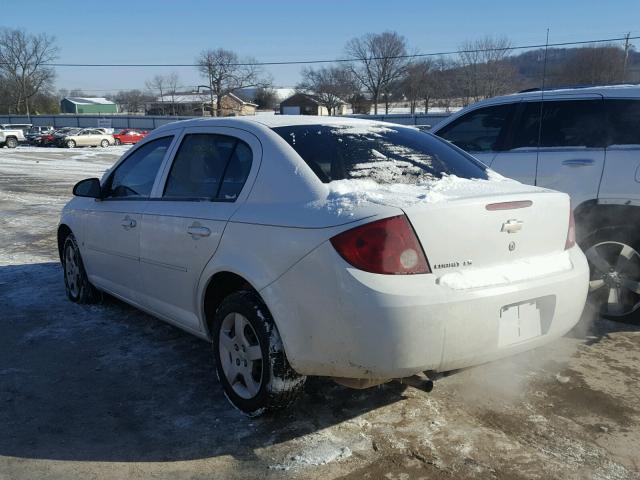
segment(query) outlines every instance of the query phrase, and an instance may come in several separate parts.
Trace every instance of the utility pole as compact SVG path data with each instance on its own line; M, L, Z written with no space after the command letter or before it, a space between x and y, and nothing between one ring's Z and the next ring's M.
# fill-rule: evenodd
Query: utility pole
M626 75L628 60L630 46L631 46L629 42L630 32L629 32L625 35L624 52L623 66L622 75L622 82L626 82Z

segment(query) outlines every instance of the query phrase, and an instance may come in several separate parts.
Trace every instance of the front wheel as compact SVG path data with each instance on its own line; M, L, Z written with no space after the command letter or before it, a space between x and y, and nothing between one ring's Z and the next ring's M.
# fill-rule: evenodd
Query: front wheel
M224 299L215 314L212 327L213 345L216 364L216 373L228 399L234 406L250 416L257 416L267 412L288 407L296 400L303 390L306 377L300 375L293 370L286 357L281 339L272 317L266 306L257 293L250 291L242 291L231 294Z
M66 147L69 148L75 148L76 146L76 142L73 140L68 140L66 143Z
M588 302L592 308L607 318L614 320L629 321L637 320L640 315L640 237L630 229L610 227L600 230L583 242L583 248L590 267L590 278Z
M73 234L69 234L65 240L63 248L63 254L62 261L64 273L65 289L68 297L72 302L84 304L96 303L100 298L100 292L89 282L80 253L77 243Z

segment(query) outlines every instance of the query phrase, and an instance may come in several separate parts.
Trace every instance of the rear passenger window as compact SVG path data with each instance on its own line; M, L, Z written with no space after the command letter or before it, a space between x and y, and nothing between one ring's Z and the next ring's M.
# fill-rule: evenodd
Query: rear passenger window
M543 109L543 117L541 137L541 147L603 147L606 143L605 138L603 100L583 100L581 101L568 101L544 102Z
M509 115L513 108L513 104L508 104L482 108L471 112L465 115L448 125L438 132L438 135L466 151L475 152L479 152L497 150L499 141L504 128L507 123Z
M607 100L605 102L608 113L609 137L609 145L640 145L640 101L634 100Z
M252 161L252 153L250 148L245 142L230 136L211 134L188 134L184 138L176 155L166 185L164 195L165 199L234 201L240 193L249 173Z

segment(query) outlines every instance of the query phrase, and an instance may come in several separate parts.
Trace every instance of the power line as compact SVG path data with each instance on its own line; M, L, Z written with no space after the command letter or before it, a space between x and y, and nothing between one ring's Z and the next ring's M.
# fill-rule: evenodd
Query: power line
M551 43L549 44L537 44L514 46L499 48L475 49L400 55L388 57L373 57L367 59L369 60L422 58L437 56L442 56L469 53L476 53L496 51L507 51L522 50L540 48L557 47L621 41L626 41L640 39L640 36L626 36L622 37L580 41ZM131 67L137 68L160 67L198 67L198 64L130 64L102 63L98 64L80 63L44 63L43 66L58 67ZM279 61L267 62L254 62L238 63L228 64L231 66L269 66L292 65L318 64L351 62L356 59L338 58L340 59Z

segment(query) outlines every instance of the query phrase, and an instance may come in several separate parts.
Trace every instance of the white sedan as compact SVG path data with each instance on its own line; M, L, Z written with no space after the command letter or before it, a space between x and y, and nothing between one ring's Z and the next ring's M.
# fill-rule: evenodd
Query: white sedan
M352 387L364 387L426 371L446 371L488 361L540 346L566 333L579 321L588 289L588 266L582 251L576 246L568 195L505 179L459 149L425 132L392 124L351 119L282 116L275 117L186 120L160 127L125 154L101 179L87 179L74 186L75 197L64 207L57 236L67 293L72 302L97 302L102 290L213 343L216 373L231 403L251 415L289 405L301 391L307 376L325 376Z

